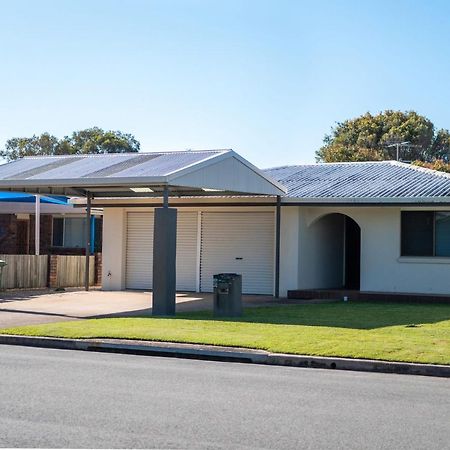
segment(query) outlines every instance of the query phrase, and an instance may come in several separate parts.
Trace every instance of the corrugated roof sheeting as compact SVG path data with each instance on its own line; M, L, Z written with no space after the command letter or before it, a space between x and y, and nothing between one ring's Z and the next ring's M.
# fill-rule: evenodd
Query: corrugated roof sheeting
M21 159L5 164L0 165L0 179L7 179L25 172L32 169L48 165L57 160L59 158L48 157L43 158L25 158Z
M55 180L81 178L107 178L116 179L122 177L127 178L143 176L147 177L158 176L166 176L173 172L181 170L193 164L198 163L225 152L227 150L214 150L212 151L194 151L159 153L80 155L45 157L28 157L0 166L0 179L45 180Z
M288 190L287 197L296 198L319 199L337 199L341 198L370 199L403 198L408 199L421 198L450 197L450 175L444 173L418 167L394 161L386 161L382 162L340 163L328 163L278 167L265 170L265 173L284 185Z
M112 177L157 176L166 176L172 173L209 158L221 152L177 152L176 158L172 153L163 154L149 161L146 161L139 165L111 175Z

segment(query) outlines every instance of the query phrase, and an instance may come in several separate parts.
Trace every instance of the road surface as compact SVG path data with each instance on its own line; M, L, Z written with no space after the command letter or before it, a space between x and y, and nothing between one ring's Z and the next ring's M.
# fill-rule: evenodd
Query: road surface
M443 449L450 447L450 380L412 376L376 374L175 359L166 358L5 346L0 346L0 447L143 448L202 448L351 449L379 448L394 449Z

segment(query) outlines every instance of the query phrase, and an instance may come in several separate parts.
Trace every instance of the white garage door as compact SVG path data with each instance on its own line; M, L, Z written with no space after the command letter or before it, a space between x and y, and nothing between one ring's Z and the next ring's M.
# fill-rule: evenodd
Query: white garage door
M126 288L131 289L152 289L153 258L153 236L154 214L149 212L128 212L127 218L126 276ZM177 223L177 290L196 291L197 246L197 232L198 214L194 212L179 212Z
M243 292L249 294L273 294L274 278L274 214L269 212L250 212L246 213L234 212L221 213L205 212L202 216L201 265L201 291L210 292L213 288L213 275L218 273L229 272L242 274Z

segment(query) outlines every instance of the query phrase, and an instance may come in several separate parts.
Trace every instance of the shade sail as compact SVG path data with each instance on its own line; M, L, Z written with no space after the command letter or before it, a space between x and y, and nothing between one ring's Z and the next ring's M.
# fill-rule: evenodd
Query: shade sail
M0 192L0 202L6 202L29 203L35 203L36 199L35 195L25 193L15 192ZM69 206L67 197L56 197L40 196L40 202L42 203L49 204L62 205Z

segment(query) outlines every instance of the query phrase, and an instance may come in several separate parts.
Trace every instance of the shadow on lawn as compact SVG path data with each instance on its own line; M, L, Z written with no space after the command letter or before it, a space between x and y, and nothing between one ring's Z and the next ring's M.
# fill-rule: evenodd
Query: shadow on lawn
M409 329L419 327L423 324L430 324L450 320L450 304L415 304L393 303L363 302L350 302L348 303L300 304L295 305L289 304L283 304L275 306L260 306L245 309L243 317L239 318L214 318L211 311L180 312L174 317L167 317L167 319L177 320L181 319L188 320L212 320L224 322L236 322L270 324L314 326L318 326L338 328L363 329L367 330L392 326L404 326ZM131 311L127 313L110 314L100 317L117 318L124 317L151 318L151 309Z

